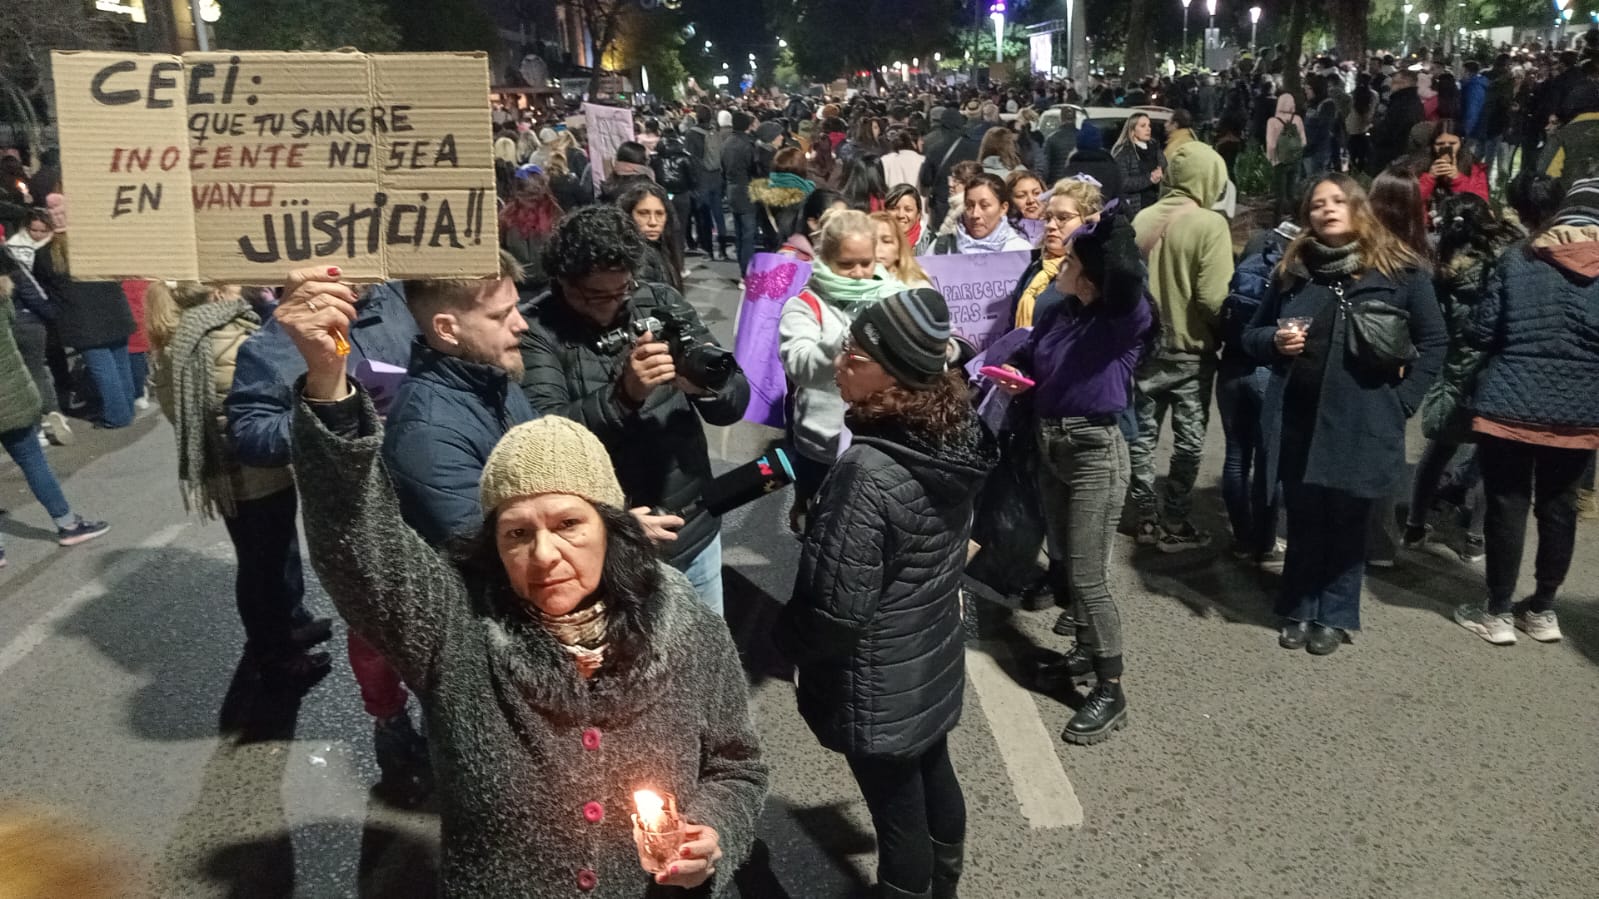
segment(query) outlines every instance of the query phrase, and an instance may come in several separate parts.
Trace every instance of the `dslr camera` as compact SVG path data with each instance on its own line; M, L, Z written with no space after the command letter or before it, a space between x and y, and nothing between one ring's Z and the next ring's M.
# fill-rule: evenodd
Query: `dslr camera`
M683 322L670 316L659 318L651 316L640 319L634 319L627 324L603 335L597 342L598 351L608 354L616 353L646 333L651 333L655 339L667 345L678 374L700 389L716 391L725 386L738 367L732 352L715 344L694 342L687 332Z

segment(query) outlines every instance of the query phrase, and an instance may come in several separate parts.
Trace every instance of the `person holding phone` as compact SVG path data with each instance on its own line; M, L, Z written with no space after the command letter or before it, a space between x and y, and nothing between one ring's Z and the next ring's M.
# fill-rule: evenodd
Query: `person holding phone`
M1488 168L1474 158L1462 135L1464 128L1454 119L1441 119L1433 127L1430 144L1432 161L1427 171L1422 172L1418 179L1423 201L1430 210L1435 192L1475 194L1487 202L1490 198Z
M1052 586L1076 622L1076 643L1067 653L1042 660L1035 671L1040 689L1052 691L1069 687L1074 679L1094 675L1097 685L1068 722L1062 737L1073 744L1096 744L1126 724L1127 702L1122 688L1123 654L1120 619L1106 576L1110 550L1130 479L1129 449L1116 421L1130 403L1133 374L1155 335L1153 310L1131 224L1112 212L1078 229L1068 244L1055 287L1065 300L1047 307L1035 321L1032 336L1006 367L1037 382L1032 397L1040 456L1040 489L1052 545L1059 548L1064 565L1051 567ZM1027 391L1027 385L1009 380L997 382L1012 394ZM1059 196L1050 202L1053 211L1066 200Z

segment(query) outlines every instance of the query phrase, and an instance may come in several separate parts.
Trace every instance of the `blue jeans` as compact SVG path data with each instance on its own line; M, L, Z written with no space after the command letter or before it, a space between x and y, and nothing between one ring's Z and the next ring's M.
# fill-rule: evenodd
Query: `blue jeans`
M724 185L718 176L716 185L703 187L695 192L695 214L702 249L709 255L714 255L719 243L726 241L727 233L726 223L723 212Z
M732 212L734 220L739 268L741 275L746 271L755 252L758 227L757 213L753 210L745 212L737 211Z
M101 424L108 428L121 428L130 425L134 418L134 388L130 360L126 340L113 345L79 350L101 400Z
M149 375L148 354L144 352L133 352L129 351L129 360L131 380L133 390L132 395L135 400L144 398L146 394L146 387Z
M1270 370L1263 367L1232 367L1224 364L1218 376L1216 387L1217 404L1226 442L1225 457L1222 474L1222 492L1233 532L1235 548L1258 555L1270 552L1276 544L1276 511L1271 489L1266 480L1266 451L1261 428L1261 414Z
M70 507L38 441L39 429L36 424L26 428L0 433L0 444L21 470L30 490L58 526L71 515Z
M722 546L720 534L683 569L684 574L699 595L704 604L719 616L723 615Z
M1287 511L1288 545L1284 568L1282 590L1275 611L1285 619L1319 624L1348 631L1360 628L1359 605L1365 567L1368 521L1374 501L1352 496L1343 492L1295 481L1282 484Z

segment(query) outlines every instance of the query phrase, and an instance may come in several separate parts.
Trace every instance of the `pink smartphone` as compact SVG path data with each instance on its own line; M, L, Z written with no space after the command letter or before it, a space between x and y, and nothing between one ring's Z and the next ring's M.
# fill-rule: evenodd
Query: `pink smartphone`
M1022 388L1031 388L1035 387L1035 382L1027 377L999 366L990 365L979 368L979 374L1001 383Z

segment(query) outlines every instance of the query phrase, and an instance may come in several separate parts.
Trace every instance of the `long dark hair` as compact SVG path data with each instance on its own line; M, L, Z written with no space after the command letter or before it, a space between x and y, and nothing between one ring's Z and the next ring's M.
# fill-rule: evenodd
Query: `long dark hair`
M810 239L812 235L808 220L815 219L819 221L833 205L842 202L847 204L848 200L840 192L827 188L819 187L808 196L802 207L800 215L796 218L793 231L789 236L797 234Z
M1460 145L1454 161L1457 169L1463 176L1469 176L1477 164L1469 148L1469 141L1461 122L1453 118L1440 118L1435 124L1430 133L1427 150L1430 159L1432 144L1440 137L1447 134L1460 138Z
M662 584L658 551L636 519L626 511L600 503L592 503L606 529L606 555L596 595L606 602L608 658L640 659L646 649L643 622L647 606L656 599ZM492 591L505 598L505 603L525 603L512 591L499 554L497 539L497 512L490 512L476 535L452 540L446 547L447 556L470 580L492 587L504 587L504 591ZM503 608L505 612L526 612L524 608Z
M1330 181L1345 195L1350 213L1351 227L1360 246L1364 268L1374 269L1393 279L1406 269L1425 269L1430 254L1397 236L1379 213L1376 197L1369 196L1357 181L1344 173L1326 173L1316 178L1305 188L1300 206L1298 220L1304 231L1287 246L1277 270L1279 279L1286 281L1296 266L1302 265L1306 247L1316 236L1310 222L1311 205L1317 188ZM1399 173L1398 179L1408 179L1415 193L1414 205L1405 210L1403 203L1393 205L1388 212L1400 227L1408 220L1421 221L1419 192L1414 179ZM1385 179L1380 175L1373 187ZM1426 247L1424 231L1421 246Z
M852 206L863 211L871 211L873 199L882 204L886 196L887 190L878 155L874 153L865 153L855 159L851 164L842 192Z
M1425 212L1418 180L1401 169L1390 167L1377 175L1373 182L1368 196L1371 213L1382 226L1408 248L1423 259L1431 258L1431 249L1427 238ZM1301 223L1308 230L1308 214Z
M1438 203L1439 220L1437 230L1439 238L1438 254L1440 266L1447 265L1454 255L1468 248L1484 254L1490 254L1520 238L1520 231L1512 224L1497 218L1488 202L1475 194L1453 193L1445 196Z
M680 237L680 225L676 220L673 203L664 188L652 181L641 180L632 184L618 197L617 206L631 218L634 208L647 196L654 197L660 201L665 209L666 225L659 240L651 243L659 251L666 266L667 283L680 293L684 293L683 271L684 267L684 254Z

